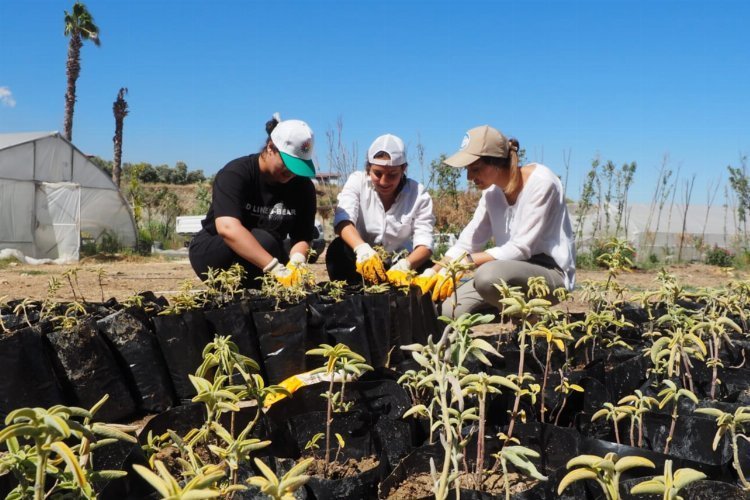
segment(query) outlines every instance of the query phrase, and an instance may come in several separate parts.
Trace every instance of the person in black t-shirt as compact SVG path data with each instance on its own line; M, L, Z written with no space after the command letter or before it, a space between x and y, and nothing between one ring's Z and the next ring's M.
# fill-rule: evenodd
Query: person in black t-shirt
M233 160L217 173L214 180L211 207L202 223L203 228L192 240L189 247L190 262L197 275L205 280L207 268L226 269L235 263L240 263L248 273L243 285L248 288L258 288L261 284L255 279L264 273L270 273L286 286L300 280L299 265L305 262L310 248L309 243L314 238L314 219L316 211L316 194L311 178L316 174L312 159L314 140L313 132L306 123L299 120L278 121L275 117L265 125L269 135L261 152ZM288 235L292 244L289 254L285 252L282 242Z

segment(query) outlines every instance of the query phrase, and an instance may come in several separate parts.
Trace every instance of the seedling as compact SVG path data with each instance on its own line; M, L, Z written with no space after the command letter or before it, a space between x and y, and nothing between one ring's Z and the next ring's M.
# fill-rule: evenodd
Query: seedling
M600 418L604 418L612 422L616 441L620 445L620 439L618 425L621 420L634 412L634 407L624 405L620 406L615 406L611 403L604 403L604 407L593 414L591 418L592 422Z
M662 409L671 402L672 404L671 423L669 433L665 443L664 454L668 454L671 441L672 441L678 415L679 400L684 397L688 398L696 404L698 404L698 397L691 391L684 388L678 389L675 383L670 380L664 380L663 383L666 387L656 395L662 398L659 403L659 408Z
M498 394L502 393L502 388L510 389L517 392L522 389L505 377L496 375L489 375L481 371L480 373L467 375L459 381L464 395L473 395L477 397L479 413L478 422L477 447L475 481L477 488L481 490L484 474L485 446L485 437L486 403L488 394Z
M505 495L506 500L510 500L510 487L507 463L510 462L519 470L525 472L528 476L541 481L546 481L548 478L540 473L529 457L534 458L539 458L539 453L526 447L515 445L502 447L502 450L492 455L496 460L496 464L493 470L496 470L498 462L503 470L503 476Z
M552 352L555 347L562 352L566 352L565 341L573 341L572 335L560 327L556 325L551 328L541 325L537 325L530 333L531 338L540 338L544 340L547 345L542 388L541 389L541 404L540 414L541 422L545 422L545 415L546 411L545 400L545 391L547 384Z
M293 500L295 498L295 492L309 480L309 476L304 474L308 466L312 463L313 459L309 458L303 460L298 463L279 479L273 471L260 460L256 458L253 460L263 476L254 476L247 480L249 484L259 487L262 493L274 500Z
M664 474L660 476L656 476L649 480L640 483L631 488L630 494L649 494L662 495L662 500L683 500L683 497L679 495L680 490L692 483L706 478L705 474L694 469L688 468L682 468L672 472L672 460L666 460L664 467Z
M325 365L312 371L312 373L326 373L330 378L328 391L320 395L327 400L326 434L324 468L324 476L327 477L330 460L330 448L331 426L333 419L332 415L335 405L345 403L345 384L348 377L355 376L360 376L363 372L372 370L372 367L366 364L362 356L350 350L346 345L340 343L335 346L331 346L327 344L321 344L318 348L307 351L306 355L320 355L327 359ZM335 374L341 378L341 388L340 393L334 392Z
M619 500L619 480L622 473L633 468L640 467L655 468L654 463L646 458L635 456L618 457L615 453L608 453L603 457L592 455L581 455L568 461L567 467L570 471L563 478L558 486L557 492L559 496L572 483L583 480L595 480L604 493L606 500Z
M741 464L739 458L739 451L738 438L743 438L750 443L750 438L744 433L746 426L750 426L750 406L744 406L736 409L734 414L727 413L715 408L702 408L694 410L697 413L706 415L716 418L717 430L714 438L712 448L716 450L724 435L729 432L730 438L730 442L733 452L733 467L737 472L741 483L744 489L750 491L750 483L746 478L741 468Z
M91 457L93 449L121 440L135 443L136 439L127 433L134 429L130 427L92 422L93 416L107 400L106 395L89 410L58 405L48 408L22 408L10 412L5 420L6 427L0 431L0 441L6 444L8 452L0 458L0 470L12 472L18 481L18 486L9 494L10 498L32 498L39 500L47 497L64 496L66 491L76 491L86 498L95 498L92 482L100 478L115 478L125 475L120 471L94 471ZM50 490L45 492L47 475L52 475L55 480Z
M155 460L156 473L145 467L137 464L133 465L134 470L150 484L164 499L177 500L186 500L210 498L217 498L223 493L216 485L220 479L224 477L224 473L219 467L212 467L208 472L195 475L192 479L182 486L169 472L163 462Z
M583 393L584 389L579 385L570 383L569 379L564 376L562 369L559 370L561 382L554 390L563 394L561 405L559 409L556 414L554 423L557 427L560 416L563 412L564 409L567 402L568 396L571 392L578 392Z
M638 427L638 441L637 446L642 448L643 434L643 416L655 406L659 403L654 397L646 396L639 390L635 390L635 394L624 397L618 401L618 405L629 405L634 409L627 414L630 419L630 445L635 447L634 434L634 430L636 423Z

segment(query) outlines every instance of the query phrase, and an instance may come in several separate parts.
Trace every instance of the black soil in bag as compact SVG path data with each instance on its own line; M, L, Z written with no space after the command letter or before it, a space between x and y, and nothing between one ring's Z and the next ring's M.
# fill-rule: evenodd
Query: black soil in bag
M97 326L100 332L109 343L129 384L139 409L152 412L161 412L172 406L176 400L170 377L156 337L149 328L142 311L132 308L116 312L98 321Z
M193 374L202 362L202 353L204 348L212 339L208 333L208 328L201 310L192 310L175 315L160 315L153 318L156 335L169 372L176 395L180 399L191 399L195 394L195 389L189 379L188 375Z
M410 287L408 296L410 300L410 310L412 317L412 334L413 342L425 345L427 342L427 336L431 334L435 335L434 331L435 329L434 318L431 318L423 312L422 292L418 287ZM437 340L438 336L433 336L433 340Z
M124 375L121 371L112 353L103 338L99 336L94 321L89 319L80 323L77 327L67 330L52 331L45 334L52 348L59 376L63 379L63 386L70 392L75 405L88 409L100 400L105 394L109 394L109 399L96 414L95 419L103 421L117 421L132 415L136 410L136 405L126 384Z
M367 364L371 364L371 358L369 345L365 330L363 307L360 295L350 295L340 302L327 302L323 300L316 304L310 304L309 307L315 309L325 321L325 329L331 345L341 343L346 345L353 351L363 356ZM308 360L308 368L315 368L322 365L323 359L317 356Z
M51 361L46 355L41 334L38 328L27 328L8 334L0 335L0 416L4 417L12 410L24 407L48 407L65 402L62 391L53 369Z
M253 312L253 320L258 334L260 351L267 380L267 384L277 384L287 378L305 371L305 341L307 330L307 318L306 303L301 303L280 311Z
M248 301L242 301L217 309L204 311L204 315L209 327L210 336L220 335L224 336L231 335L231 341L237 345L239 352L257 362L261 360L257 334L251 315L250 305Z
M365 330L371 358L371 366L376 367L380 367L385 366L388 359L388 352L390 348L391 329L390 308L390 298L388 294L364 294L361 298L362 306L364 314L364 320Z

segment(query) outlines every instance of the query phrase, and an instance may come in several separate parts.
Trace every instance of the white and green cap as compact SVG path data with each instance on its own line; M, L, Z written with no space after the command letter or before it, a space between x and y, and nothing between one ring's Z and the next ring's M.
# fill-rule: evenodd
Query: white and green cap
M270 135L271 139L278 150L285 165L291 172L297 175L305 177L315 177L315 166L313 162L314 135L312 130L305 122L300 120L291 119L289 120L281 121L273 130Z

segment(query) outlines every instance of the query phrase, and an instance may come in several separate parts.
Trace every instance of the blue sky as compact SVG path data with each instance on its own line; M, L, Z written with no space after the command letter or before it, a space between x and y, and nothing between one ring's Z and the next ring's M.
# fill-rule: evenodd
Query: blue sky
M427 164L441 153L453 153L468 128L488 123L519 139L530 160L542 161L564 177L565 155L569 153L568 195L575 199L593 158L638 164L631 200L649 202L663 157L683 180L696 175L693 203L705 202L707 186L727 179L726 165L739 165L739 157L750 152L750 1L416 1L298 1L90 0L85 2L101 31L102 47L84 44L72 141L84 152L112 159L113 105L119 87L127 87L130 113L125 122L124 161L174 164L178 160L212 174L236 156L257 151L264 141L264 124L273 112L307 121L315 129L317 157L322 171L328 170L326 134L341 116L345 144L357 144L361 163L372 139L386 131L401 136L410 147L411 177L425 178L416 156L416 143L424 145ZM67 42L63 34L63 11L72 7L72 0L0 0L2 62L0 66L0 132L62 130Z

